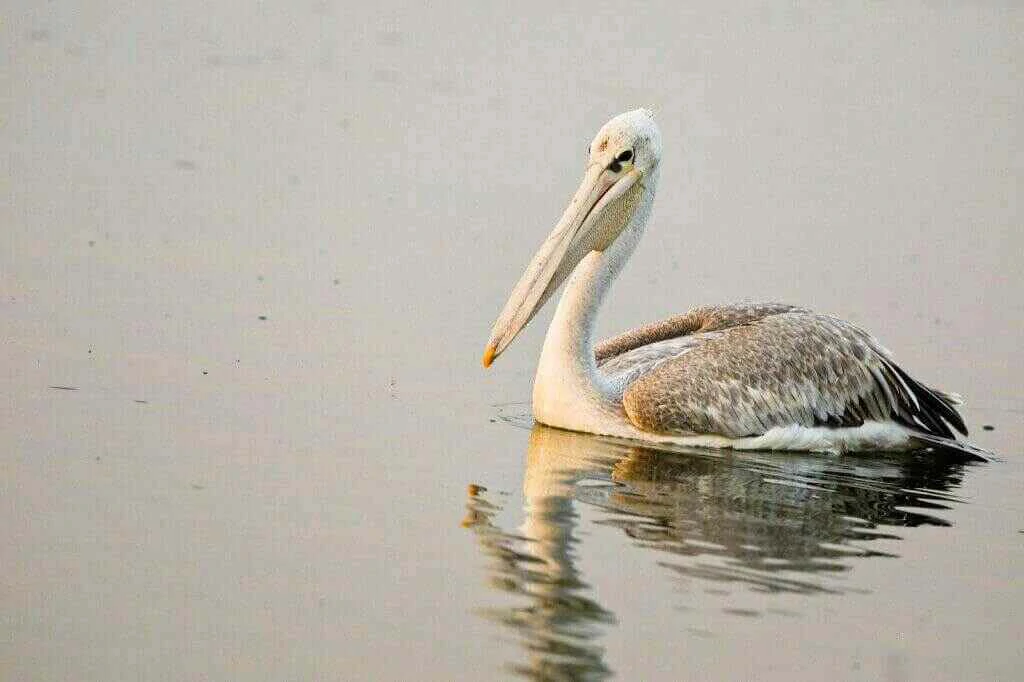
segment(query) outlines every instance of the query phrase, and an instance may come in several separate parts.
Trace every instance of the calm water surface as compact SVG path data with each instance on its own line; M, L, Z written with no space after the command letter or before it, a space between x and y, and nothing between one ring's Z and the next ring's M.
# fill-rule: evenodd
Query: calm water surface
M930 452L867 458L825 458L794 454L713 453L697 450L656 450L584 436L538 425L532 428L526 454L521 514L519 526L503 527L505 494L470 485L464 526L473 530L488 561L491 586L516 597L512 606L483 608L480 614L511 629L523 650L508 662L506 670L539 679L601 678L612 674L605 660L605 643L622 623L615 612L601 603L608 588L589 581L584 567L596 535L615 528L604 541L621 545L618 562L647 567L645 582L624 584L623 591L659 589L675 613L676 642L727 638L735 619L761 619L765 628L781 628L819 606L816 602L870 595L870 589L849 574L863 559L899 559L903 550L900 541L915 528L953 528L956 507L966 501L957 493L971 465L938 459ZM877 651L856 651L848 661L850 673L902 675L905 654L885 648L881 663ZM754 676L764 673L763 661L733 662L722 673L739 668ZM624 621L647 616L633 613L623 616Z
M3 680L769 679L1016 680L1024 663L1018 618L1024 606L1024 416L1021 131L1024 12L992 3L834 9L773 5L722 12L711 3L646 5L518 3L507 8L232 2L216 3L15 3L3 17L0 216L0 534ZM667 149L654 220L600 320L605 334L702 304L750 298L791 301L845 317L874 331L916 377L965 395L972 440L1000 456L989 464L959 464L917 454L874 458L655 450L532 425L525 402L549 313L542 313L489 372L478 366L483 343L509 289L577 184L585 143L610 115L642 104L657 110Z

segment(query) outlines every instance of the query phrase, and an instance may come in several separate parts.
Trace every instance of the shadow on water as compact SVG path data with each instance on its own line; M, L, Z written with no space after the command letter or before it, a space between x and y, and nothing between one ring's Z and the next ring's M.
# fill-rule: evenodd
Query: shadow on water
M470 486L465 525L475 533L481 550L489 559L489 582L495 589L517 596L517 606L484 610L483 615L514 630L526 651L525 662L509 665L515 673L535 680L598 679L610 676L600 643L603 629L616 624L616 615L595 600L576 563L581 503L597 512L596 524L621 529L634 546L659 553L658 563L676 579L696 582L717 590L736 588L771 594L832 595L852 591L849 582L838 578L860 558L898 556L871 546L878 539L899 540L899 528L952 525L942 512L961 501L949 492L961 482L965 464L936 458L931 452L897 454L867 458L773 453L718 453L700 450L656 450L536 425L531 432L524 476L525 517L517 531L501 529L496 518L501 509L482 487Z

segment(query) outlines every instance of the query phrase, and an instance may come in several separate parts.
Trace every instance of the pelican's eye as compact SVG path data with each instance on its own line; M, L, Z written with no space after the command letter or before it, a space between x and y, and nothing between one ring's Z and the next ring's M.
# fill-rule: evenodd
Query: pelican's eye
M615 173L622 171L622 164L630 161L633 157L633 150L627 150L622 152L608 165L608 169Z

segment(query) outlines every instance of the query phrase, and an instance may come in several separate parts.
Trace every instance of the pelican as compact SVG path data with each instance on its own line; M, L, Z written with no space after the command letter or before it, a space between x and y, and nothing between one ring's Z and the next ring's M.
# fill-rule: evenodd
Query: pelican
M583 180L562 217L521 276L494 325L483 355L483 365L489 368L564 281L566 285L543 344L533 386L533 413L537 422L564 429L651 442L722 448L838 452L911 449L925 445L959 445L953 430L967 435L957 395L929 387L912 378L874 337L849 322L799 307L777 303L742 303L703 307L629 331L596 345L594 335L598 308L645 232L658 183L663 141L651 111L640 108L614 117L600 129L590 145Z

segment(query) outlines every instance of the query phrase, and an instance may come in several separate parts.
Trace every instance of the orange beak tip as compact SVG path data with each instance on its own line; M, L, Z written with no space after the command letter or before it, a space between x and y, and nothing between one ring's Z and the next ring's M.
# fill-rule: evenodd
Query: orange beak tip
M482 360L482 363L485 368L489 368L492 364L494 360L495 356L495 349L493 345L488 345L485 349Z

